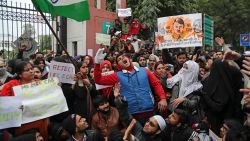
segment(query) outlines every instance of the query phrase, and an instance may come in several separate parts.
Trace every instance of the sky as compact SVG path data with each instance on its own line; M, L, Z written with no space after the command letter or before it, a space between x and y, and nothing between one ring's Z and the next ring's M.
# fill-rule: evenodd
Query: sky
M20 2L27 3L31 4L32 3L31 0L11 0L14 2ZM6 0L8 1L10 0Z
M25 25L24 24L24 22L20 23L22 22L13 22L13 30L12 32L12 23L10 20L8 22L5 20L0 19L0 35L9 33L12 34L12 33L13 32L14 38L18 38L16 37L19 36L20 36L22 31L21 30L21 26ZM38 34L35 36L41 35L42 31L44 33L46 33L44 32L49 33L49 30L47 26L45 30L45 25L43 24L35 24L31 23L35 26L35 32ZM24 7L25 2L27 4L25 5L30 4L32 5L29 5L33 8L31 0L11 0L7 0L8 5L10 5L10 2L12 1L14 6L16 6L16 1L19 7L20 3L22 3L22 7ZM5 8L1 8L0 10L11 10L6 8ZM0 39L0 41L3 40L3 39ZM20 12L20 10L17 11ZM4 39L5 41L6 39L6 38ZM43 29L42 27L43 25ZM12 39L14 40L15 40L15 39Z

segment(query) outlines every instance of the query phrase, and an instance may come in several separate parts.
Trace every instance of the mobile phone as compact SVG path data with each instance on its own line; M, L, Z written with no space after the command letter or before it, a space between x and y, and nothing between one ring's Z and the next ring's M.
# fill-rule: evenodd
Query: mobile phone
M250 57L250 51L245 51L243 54L243 56Z

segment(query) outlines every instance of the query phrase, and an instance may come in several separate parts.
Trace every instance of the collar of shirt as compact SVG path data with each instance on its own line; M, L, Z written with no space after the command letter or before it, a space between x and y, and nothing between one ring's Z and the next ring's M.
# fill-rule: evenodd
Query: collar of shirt
M122 70L123 73L131 73L129 74L133 73L127 70ZM134 68L134 70L138 72L139 71L139 67L138 69L135 65Z

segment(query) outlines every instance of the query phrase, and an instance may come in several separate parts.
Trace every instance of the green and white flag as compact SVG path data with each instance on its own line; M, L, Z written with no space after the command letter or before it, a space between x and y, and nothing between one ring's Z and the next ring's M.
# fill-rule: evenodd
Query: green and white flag
M80 22L83 21L88 20L90 19L90 15L89 8L88 0L32 0L33 3L35 7L41 9L41 11L47 13L51 13L52 16L63 16L68 18L73 19Z

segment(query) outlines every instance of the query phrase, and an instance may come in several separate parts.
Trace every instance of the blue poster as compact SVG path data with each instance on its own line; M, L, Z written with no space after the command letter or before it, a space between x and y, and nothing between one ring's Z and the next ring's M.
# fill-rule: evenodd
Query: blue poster
M240 34L240 46L250 46L250 34Z

